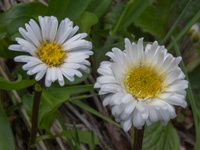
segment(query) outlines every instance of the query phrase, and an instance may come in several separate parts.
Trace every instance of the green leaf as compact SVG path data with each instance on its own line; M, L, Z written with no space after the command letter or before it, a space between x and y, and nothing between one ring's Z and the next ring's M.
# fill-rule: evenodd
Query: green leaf
M63 93L61 96L59 92L50 92L45 89L44 89L42 93L41 101L40 105L39 116L39 122L40 124L43 118L46 114L54 111L64 102L69 98L69 95L66 91L65 96Z
M43 90L41 100L39 112L39 127L43 129L49 130L55 118L58 118L59 122L62 123L62 120L58 113L57 109L62 103L67 101L69 98L70 94L77 94L90 91L93 90L93 85L80 85L78 86L61 87L53 86L51 87ZM30 118L31 114L33 97L32 95L24 95L23 100L23 104Z
M139 18L139 16L147 7L151 2L151 0L142 0L144 1L138 0L130 0L127 4L122 14L114 28L113 33L113 35L118 32L123 30L128 27L131 23L133 23L138 16Z
M70 0L67 6L67 7L64 12L62 18L66 18L67 17L71 19L72 21L76 21L86 9L92 0ZM61 5L60 7L62 7Z
M72 137L74 140L74 141L78 148L80 147L80 140L79 136L75 123L73 125L73 130L72 131L74 132L71 133Z
M44 114L44 115L41 119L39 125L40 129L44 129L45 131L50 132L50 129L55 119L56 118L57 118L59 111L57 110L53 110L49 112Z
M19 74L18 77L18 78L15 82L11 82L1 77L0 78L0 89L9 90L17 90L26 88L35 84L35 80L22 80L22 78Z
M63 129L67 128L65 127L63 119L60 113L57 108L58 106L58 104L51 102L47 100L43 97L42 96L41 105L40 103L39 118L39 128L44 129L47 131L49 131L52 124L55 118L57 118L61 125ZM28 94L23 96L23 105L30 119L31 119L32 114L33 96L33 95ZM45 94L47 95L46 92ZM49 95L48 97L50 97Z
M52 15L57 17L59 19L57 20L61 20L64 18L62 18L64 13L68 6L69 0L50 0L48 5L48 9L47 10L46 15Z
M0 102L0 134L1 132L0 137L0 149L3 150L15 150L15 145L13 135L10 124L9 122L6 114L1 103L1 100Z
M51 87L46 89L46 91L50 93L56 97L58 97L58 98L67 100L67 98L70 98L66 95L73 94L78 94L91 91L92 89L93 91L93 85L76 85L74 86L61 87L59 86L51 86Z
M90 31L91 26L97 23L98 21L98 20L97 16L93 13L88 12L84 12L80 17L79 23L78 23L80 28L83 29L81 30L87 33L91 32Z
M164 0L160 0L158 1L157 1L153 4L147 7L147 9L143 11L141 15L135 20L135 24L140 27L141 27L142 30L151 34L158 40L161 40L165 35L168 30L169 26L171 27L170 23L174 21L171 19L175 16L172 16L176 13L174 12L176 8L174 7L176 2L177 1L171 0L167 0L169 1Z
M26 22L27 23L28 23L30 19L30 16L21 16L23 17L19 17L15 19L12 20L14 21L11 21L7 28L7 32L10 37L12 38L12 36L16 37L19 36L19 35L18 31L19 27L24 27ZM13 36L16 34L17 36Z
M196 132L197 136L196 134L196 141L199 141L200 139L200 125L199 125ZM199 150L200 148L200 143L198 142L196 142L195 149L195 150Z
M33 95L29 94L25 94L25 96L24 94L22 98L23 104L23 105L27 113L27 115L28 115L30 120L32 119L30 119L32 115L32 111L33 99Z
M167 126L163 126L159 123L153 124L155 125L147 126L145 128L143 143L143 150L178 150L179 148L179 138L176 131L171 122L169 122Z
M19 17L25 16L29 16L31 18L37 17L39 15L43 15L46 11L46 9L47 7L41 3L37 2L32 2L28 3L20 3L14 6L10 9L9 10L4 12L5 13L0 14L0 20L1 24L0 25L0 38L6 34L7 26L7 25L15 19Z
M149 6L141 15L135 22L136 25L140 27L143 31L147 32L153 35L158 39L161 39L159 38L164 37L165 33L165 22L162 21L161 16L162 14L157 13L157 12L153 6Z
M94 0L94 2L93 0L89 6L88 5L87 11L93 12L98 18L102 16L102 15L106 13L107 9L108 9L112 2L112 0Z
M91 139L90 150L95 150L95 136L93 132L91 132Z
M0 39L0 57L8 58L11 59L15 56L20 54L22 52L17 52L9 50L8 49L9 44L11 44L10 37L6 36L4 38Z
M42 99L40 107L40 113L39 117L40 123L40 128L46 129L48 131L50 128L55 118L57 118L62 125L63 121L60 117L58 113L57 109L62 103L67 101L68 99L69 101L69 96L72 94L78 94L86 92L93 90L93 85L79 85L77 86L59 87L53 86L44 90L42 95ZM64 127L63 128L64 130Z

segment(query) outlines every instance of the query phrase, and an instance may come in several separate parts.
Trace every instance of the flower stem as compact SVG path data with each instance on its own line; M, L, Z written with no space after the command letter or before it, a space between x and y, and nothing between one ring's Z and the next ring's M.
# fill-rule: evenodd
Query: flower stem
M134 150L142 150L143 138L144 131L144 127L141 129L134 128Z
M36 84L35 89L34 97L33 101L32 114L32 121L31 121L32 123L31 132L29 144L29 150L34 150L36 139L38 127L38 116L39 108L42 92L44 85L44 78L42 79L37 83L39 84Z

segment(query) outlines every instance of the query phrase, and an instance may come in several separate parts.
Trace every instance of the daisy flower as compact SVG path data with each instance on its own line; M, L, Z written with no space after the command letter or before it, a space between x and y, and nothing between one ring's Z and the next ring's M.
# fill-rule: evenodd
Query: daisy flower
M145 48L143 48L143 38L140 38L137 43L131 43L129 39L125 39L125 50L123 51L117 48L113 48L112 51L105 54L112 59L109 61L103 61L100 65L98 72L102 75L96 79L97 81L94 86L96 88L100 88L99 93L101 95L106 94L103 104L104 106L108 105L111 107L111 111L117 122L121 124L125 132L128 131L132 125L140 130L145 124L150 125L160 120L165 125L169 120L174 118L176 115L174 106L179 106L186 107L187 105L185 100L186 94L186 89L188 86L188 82L184 79L185 76L178 65L181 61L181 57L176 58L167 52L164 46L159 46L156 40L153 44L147 44Z
M20 27L19 31L23 38L18 37L16 40L18 44L10 45L9 48L10 50L26 52L30 55L23 55L15 57L14 60L17 62L22 62L26 64L22 68L27 71L27 75L35 75L35 80L39 80L45 76L45 84L48 88L53 82L57 80L62 87L65 84L63 76L67 78L69 81L73 82L75 75L81 78L82 74L80 71L81 70L85 72L90 72L88 67L90 64L88 60L85 60L94 53L91 50L92 46L91 42L84 39L87 35L86 33L82 33L76 34L78 30L78 26L73 27L73 22L67 18L61 21L59 25L57 18L53 16L47 16L43 17L39 16L39 25L32 19L27 23L25 24L25 28Z

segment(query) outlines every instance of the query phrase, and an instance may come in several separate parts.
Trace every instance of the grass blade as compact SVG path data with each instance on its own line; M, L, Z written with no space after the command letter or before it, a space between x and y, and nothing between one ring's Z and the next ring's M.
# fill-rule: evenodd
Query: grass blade
M152 1L148 0L142 0L144 1L136 0L132 0L127 3L126 7L121 16L117 22L114 28L112 35L115 35L117 32L121 31L126 28L141 14L147 7L150 3Z
M200 9L195 16L190 20L183 30L181 30L181 31L174 39L175 42L178 42L176 41L180 40L181 37L185 34L186 34L186 32L190 29L192 25L196 23L200 18ZM169 50L173 47L176 43L173 42L166 48Z
M95 115L111 123L118 127L120 127L120 125L111 119L105 116L94 109L87 105L78 100L74 101L71 101L71 102L81 108L82 108Z
M161 43L162 45L166 43L166 41L170 38L176 27L178 23L179 22L186 11L192 0L188 1L188 2L183 10L173 25L170 30L164 38Z
M195 127L196 135L196 136L198 135L197 130L198 132L198 123L199 123L197 115L195 101L194 96L193 94L191 85L189 79L188 74L187 74L185 66L183 60L182 60L180 64L180 66L184 73L186 77L186 79L188 82L188 89L187 89L189 101L190 102L193 114ZM172 37L174 48L175 46L175 49L177 56L181 56L181 54L177 44L176 43L175 39Z

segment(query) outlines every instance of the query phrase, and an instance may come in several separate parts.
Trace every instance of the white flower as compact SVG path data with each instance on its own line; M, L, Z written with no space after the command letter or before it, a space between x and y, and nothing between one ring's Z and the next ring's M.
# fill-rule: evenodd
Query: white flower
M186 107L187 105L185 100L186 94L186 90L185 90L188 86L188 82L184 80L185 76L178 65L181 61L181 57L174 58L172 55L166 52L168 51L163 46L159 46L156 41L152 44L147 44L144 50L143 45L143 40L142 38L136 43L132 43L127 39L125 39L125 50L123 51L117 48L113 48L111 53L109 51L106 55L112 59L109 61L103 61L100 66L98 70L101 76L97 78L97 82L95 84L95 88L100 88L99 95L107 94L103 102L104 106L108 105L111 107L111 111L115 118L117 122L120 122L124 130L128 131L132 125L140 130L145 124L150 125L160 120L163 124L167 124L169 120L174 118L176 115L174 105L179 106Z
M79 70L87 72L89 71L88 66L91 64L86 59L94 53L91 50L92 46L91 42L84 40L87 35L86 33L74 34L79 30L78 26L73 27L73 22L67 18L61 21L59 25L57 18L52 16L48 17L49 16L43 17L39 16L39 25L32 19L25 25L25 29L20 26L19 31L23 38L16 38L17 44L9 46L10 51L11 50L27 52L31 55L23 55L15 57L15 62L22 62L27 63L23 67L24 70L27 70L27 74L30 75L36 74L35 78L38 82L45 74L45 84L48 88L54 81L58 80L59 83L62 87L64 84L64 76L70 81L74 81L74 76L76 75L81 78L82 74Z

